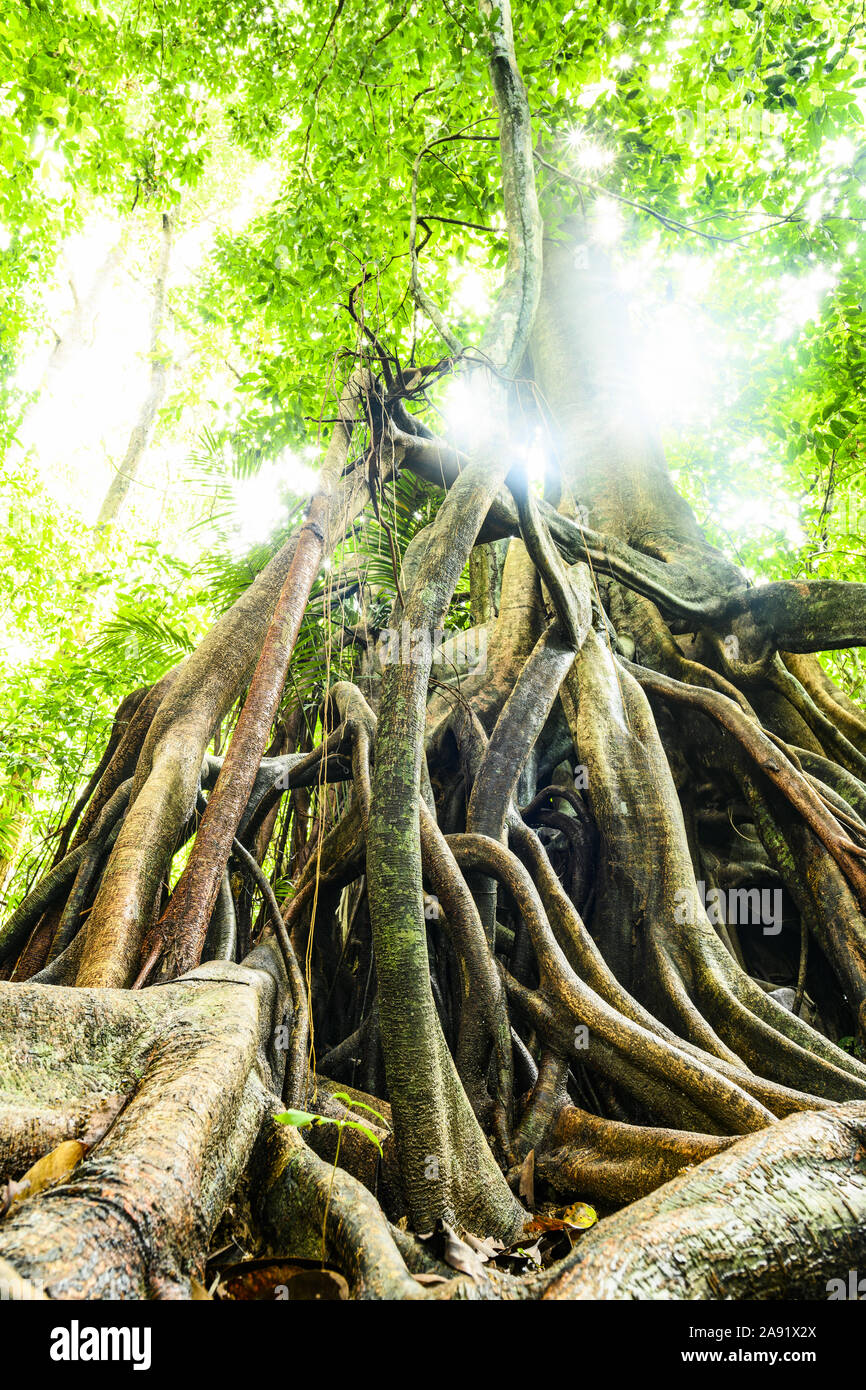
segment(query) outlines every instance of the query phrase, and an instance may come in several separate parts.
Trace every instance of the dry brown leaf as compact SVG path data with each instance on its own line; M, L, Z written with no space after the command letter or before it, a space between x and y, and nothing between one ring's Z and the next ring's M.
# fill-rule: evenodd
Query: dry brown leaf
M440 1222L445 1241L444 1258L447 1264L459 1271L466 1274L476 1282L480 1282L484 1275L482 1260L477 1252L457 1236L455 1231L444 1221Z
M541 1234L578 1229L587 1229L596 1223L598 1219L597 1214L593 1208L584 1203L576 1202L563 1211L562 1216L536 1214L524 1227L524 1233Z
M495 1258L505 1247L503 1243L492 1238L483 1239L467 1233L464 1238L466 1242L479 1256L483 1263Z
M540 1216L536 1216L524 1225L524 1234L540 1235L552 1232L561 1232L569 1229L569 1224L561 1218Z
M521 1168L519 1187L519 1196L524 1199L530 1210L535 1210L534 1174L535 1170L535 1150L531 1149L525 1158Z

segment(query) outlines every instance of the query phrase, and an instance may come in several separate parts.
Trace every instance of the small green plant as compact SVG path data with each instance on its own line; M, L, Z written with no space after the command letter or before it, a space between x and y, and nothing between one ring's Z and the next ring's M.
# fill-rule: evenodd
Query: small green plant
M325 1263L327 1221L335 1175L337 1170L343 1133L347 1129L357 1129L377 1148L381 1157L384 1153L379 1138L363 1121L356 1118L337 1118L294 1109L290 1109L275 1116L277 1122L301 1129L308 1127L330 1125L337 1129L337 1143L323 1220L321 1260ZM372 1107L351 1097L346 1092L333 1092L333 1098L346 1106L365 1110L375 1117L382 1128L390 1132L390 1128L382 1115Z
M338 1129L338 1145L344 1129L351 1128L359 1130L382 1153L382 1146L375 1133L359 1119L335 1118L295 1109L290 1109L274 1118L280 1123L299 1128L305 1128L314 1125L332 1125ZM360 1108L367 1111L376 1118L382 1128L389 1130L387 1122L381 1114L371 1107L350 1097L346 1092L334 1092L332 1098L341 1102L348 1108Z

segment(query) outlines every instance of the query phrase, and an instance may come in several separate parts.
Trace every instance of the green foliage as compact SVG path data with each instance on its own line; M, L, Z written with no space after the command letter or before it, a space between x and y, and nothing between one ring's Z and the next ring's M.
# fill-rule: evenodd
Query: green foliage
M188 565L161 552L155 541L138 541L121 550L95 537L89 528L69 521L33 479L10 473L0 487L0 598L6 635L0 658L6 722L0 750L0 861L19 854L18 874L5 886L9 899L19 896L52 851L52 838L106 744L116 706L134 688L152 682L195 645L213 614Z
M419 152L420 268L425 287L463 340L475 342L507 251L481 8L432 0L347 6L327 0L167 0L128 7L117 0L26 0L0 13L0 510L0 591L4 608L4 739L0 757L0 861L17 853L23 866L4 888L13 901L51 850L51 836L95 763L121 697L172 667L256 576L303 511L296 463L317 463L339 385L362 346L361 320L406 364L438 362L443 347L408 295L411 173ZM674 476L713 540L738 558L753 580L790 576L866 579L863 396L866 335L860 268L866 224L866 54L860 5L749 0L729 3L522 0L513 7L516 42L543 159L581 187L538 165L548 231L579 206L620 265L639 332L671 407L658 418ZM26 425L41 397L33 361L65 331L56 300L71 236L109 218L125 245L124 275L148 295L162 211L176 218L177 257L170 276L166 348L174 369L151 446L163 472L139 490L124 530L103 541L55 485L65 450L27 443ZM355 670L353 628L384 623L396 593L389 530L400 555L438 506L435 491L399 477L322 573L301 631L289 685L314 718L326 678ZM828 667L854 694L866 691L863 659L854 651L827 658ZM707 380L690 384L690 348L665 355L689 327L706 358ZM449 430L446 379L419 405L434 428ZM100 459L74 459L82 496ZM466 623L465 585L450 621ZM123 442L105 447L114 468Z
M274 1117L278 1122L295 1128L306 1128L315 1125L328 1125L336 1127L340 1134L347 1129L355 1129L364 1135L378 1150L382 1155L382 1147L377 1135L370 1129L369 1125L356 1118L336 1118L294 1109L290 1109ZM389 1126L383 1116L371 1107L350 1097L347 1093L335 1092L333 1097L346 1106L363 1109L373 1115L383 1129L389 1130Z
M337 1140L327 1200L323 1216L322 1231L322 1260L324 1264L326 1248L327 1221L334 1179L337 1170L342 1139L347 1128L356 1130L375 1146L381 1157L383 1153L382 1146L377 1136L368 1125L356 1118L335 1118L294 1109L290 1109L274 1117L277 1122L301 1129L313 1126L331 1125L337 1129ZM351 1097L346 1092L335 1092L332 1097L347 1107L364 1110L373 1116L386 1131L390 1131L390 1127L380 1113L365 1103Z

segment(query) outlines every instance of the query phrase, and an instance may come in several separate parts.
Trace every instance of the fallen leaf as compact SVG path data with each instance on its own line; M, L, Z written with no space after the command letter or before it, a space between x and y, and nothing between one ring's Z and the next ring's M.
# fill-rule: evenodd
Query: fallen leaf
M581 1202L577 1202L564 1209L561 1216L537 1213L524 1227L524 1233L541 1234L579 1229L587 1229L595 1224L598 1219L597 1214L591 1206Z
M524 1225L524 1234L541 1235L552 1232L561 1232L569 1229L569 1223L562 1218L554 1217L536 1216Z
M464 1236L466 1242L479 1256L483 1263L496 1257L505 1247L503 1243L492 1238L483 1239L468 1233Z
M590 1206L581 1202L576 1202L565 1211L564 1218L569 1224L580 1229L587 1229L597 1223L598 1219L597 1212Z
M65 1180L85 1155L87 1148L81 1141L71 1140L62 1143L38 1160L23 1176L18 1183L10 1183L8 1195L10 1207L21 1201L36 1195L47 1188Z
M529 1262L540 1267L542 1260L540 1249L541 1242L540 1238L533 1246L529 1247L519 1245L504 1253L502 1259L517 1262Z
M477 1252L457 1236L455 1232L444 1220L440 1224L444 1235L445 1243L444 1256L445 1262L455 1269L466 1274L476 1282L480 1282L484 1277L483 1263Z
M519 1196L525 1200L530 1210L534 1210L535 1206L534 1180L535 1164L535 1150L531 1149L526 1156L521 1168L519 1187Z

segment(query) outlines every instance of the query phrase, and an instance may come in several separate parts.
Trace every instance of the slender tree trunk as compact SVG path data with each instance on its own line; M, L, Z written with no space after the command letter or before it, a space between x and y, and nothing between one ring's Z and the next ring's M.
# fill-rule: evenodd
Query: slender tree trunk
M123 460L103 499L96 525L98 530L104 530L117 521L125 505L128 494L139 473L166 393L171 372L171 364L161 343L165 319L165 310L173 231L171 214L162 214L162 231L158 266L154 284L150 322L148 352L150 364L149 384L136 422L131 432Z
M73 282L69 281L74 303L73 313L62 335L58 338L49 360L42 386L44 390L50 390L56 380L68 366L74 362L79 354L89 346L89 340L95 329L95 323L106 294L110 289L115 274L121 264L123 255L123 242L120 241L111 248L98 270L91 285L83 296L79 295Z

